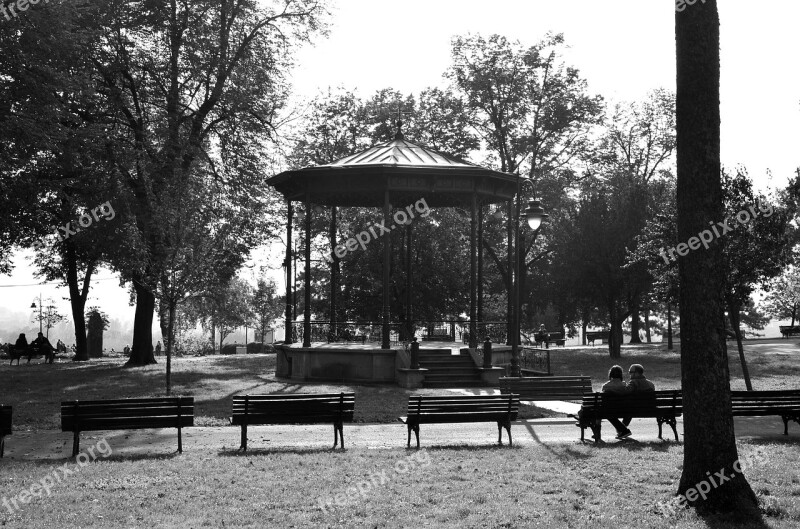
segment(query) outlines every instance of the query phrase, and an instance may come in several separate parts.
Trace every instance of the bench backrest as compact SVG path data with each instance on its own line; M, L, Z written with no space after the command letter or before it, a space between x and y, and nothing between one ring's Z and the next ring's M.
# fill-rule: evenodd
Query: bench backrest
M12 406L8 405L0 405L0 436L11 435L12 431Z
M193 426L194 412L194 404L193 397L167 397L163 398L147 398L83 401L61 401L61 417L62 431L85 431L154 428L172 428Z
M413 395L409 396L408 409L408 417L463 414L467 416L483 415L492 416L507 416L512 420L516 419L520 403L519 395L513 394L503 395L449 395L429 396Z
M586 376L544 376L542 377L529 377L521 378L511 377L500 380L500 393L505 394L518 394L521 400L581 400L586 393L592 393L593 390L590 377Z
M284 394L264 395L238 395L233 397L233 409L232 420L233 424L312 424L323 423L352 422L354 414L355 393L333 393L331 394L298 394L288 395Z
M800 390L775 390L771 391L731 391L732 407L734 415L746 415L751 414L755 415L777 410L793 410L800 411Z
M678 415L682 414L682 394L680 390L663 390L652 392L645 392L623 395L600 392L584 395L582 405L584 413L597 414L602 416L623 417L627 416L634 417L651 417L663 413Z

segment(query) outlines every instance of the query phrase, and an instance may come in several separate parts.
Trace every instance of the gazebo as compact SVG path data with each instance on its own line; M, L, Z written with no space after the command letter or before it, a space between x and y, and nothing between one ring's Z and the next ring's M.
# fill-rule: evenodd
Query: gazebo
M485 168L406 140L399 127L394 140L380 144L328 164L281 172L267 181L284 196L288 204L286 227L287 236L286 343L292 343L291 329L293 321L291 308L292 290L292 239L294 203L305 203L305 266L303 336L302 349L313 351L311 339L311 236L312 216L315 206L330 207L332 211L332 224L336 224L336 207L364 207L383 208L384 226L391 226L393 212L423 199L429 207L457 207L470 211L470 273L469 346L476 348L477 331L478 265L477 260L479 213L485 205L511 201L519 190L520 176ZM390 333L391 319L390 309L391 253L390 236L383 238L383 277L381 351L391 351ZM336 299L337 277L331 277L331 330L336 328Z

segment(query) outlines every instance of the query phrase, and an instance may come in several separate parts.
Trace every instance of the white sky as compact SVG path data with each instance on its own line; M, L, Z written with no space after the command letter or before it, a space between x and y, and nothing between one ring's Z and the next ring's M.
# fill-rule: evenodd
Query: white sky
M398 3L379 0L338 0L329 38L299 52L293 80L297 95L312 96L329 87L344 86L366 96L381 88L391 87L406 93L447 84L442 76L450 62L450 37L470 32L485 34L498 33L532 46L548 31L563 32L570 48L566 62L580 69L590 88L612 102L642 99L650 89L664 87L675 90L674 2L667 0L618 0L612 3L595 0L407 0ZM800 48L800 33L796 28L800 15L800 3L793 0L720 0L721 46L722 161L726 165L745 164L758 187L764 190L782 186L800 164L798 118L800 114L800 74L795 65ZM0 288L0 308L29 313L30 303L41 291L44 297L53 296L63 307L62 313L69 314L66 290L49 286ZM128 294L111 279L96 284L89 305L98 304L113 318L133 321L133 307L128 307ZM37 283L22 254L16 257L17 269L11 277L0 276L0 286ZM268 263L280 274L280 256L273 254ZM774 173L772 182L765 177L768 168Z

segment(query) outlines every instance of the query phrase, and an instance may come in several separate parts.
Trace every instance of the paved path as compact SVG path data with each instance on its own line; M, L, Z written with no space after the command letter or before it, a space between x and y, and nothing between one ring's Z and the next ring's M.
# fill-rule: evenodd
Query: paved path
M257 453L272 450L320 449L331 448L333 441L332 427L322 425L300 426L250 426L248 440L249 452ZM86 451L105 437L112 449L114 457L127 457L143 454L172 454L177 448L177 434L175 429L111 432L88 432L81 435L81 448ZM72 434L55 431L20 431L7 438L5 458L9 460L66 460L71 454ZM472 424L422 425L420 429L421 447L464 446L495 446L497 439L497 427L488 423ZM515 445L528 446L540 444L574 444L579 442L580 431L571 419L532 419L512 423L512 434ZM405 425L399 423L393 424L346 424L343 429L347 448L390 449L396 450L405 448L407 431ZM199 452L214 453L232 452L239 448L240 431L238 427L195 427L185 429L183 435L184 452L194 454ZM792 441L800 443L800 426L793 422L788 437L782 435L783 422L777 417L735 418L737 438L743 439L756 438L763 441ZM656 422L652 419L635 419L630 426L633 434L629 440L621 441L614 439L612 427L604 422L603 433L606 443L629 442L658 442ZM673 439L671 429L665 425L664 439ZM682 440L683 424L679 418L677 431Z

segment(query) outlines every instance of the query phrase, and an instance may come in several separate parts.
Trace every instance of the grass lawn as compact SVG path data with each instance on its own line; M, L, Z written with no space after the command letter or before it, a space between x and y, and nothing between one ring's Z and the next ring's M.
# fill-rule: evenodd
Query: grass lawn
M675 443L613 443L599 447L576 444L537 445L520 448L474 447L433 447L419 451L352 449L345 451L310 450L254 451L241 456L235 452L187 452L182 455L98 458L81 469L74 461L68 464L75 472L24 505L18 495L58 469L64 462L0 461L0 500L16 497L18 508L0 506L0 526L29 528L70 527L264 527L268 528L321 527L433 527L437 528L612 527L616 529L736 527L735 521L721 517L701 518L692 511L671 512L662 506L672 498L680 473L682 446ZM747 527L800 527L800 467L786 463L799 459L800 449L796 444L740 444L740 452L759 460L759 465L745 470L747 478L761 500L765 523Z

